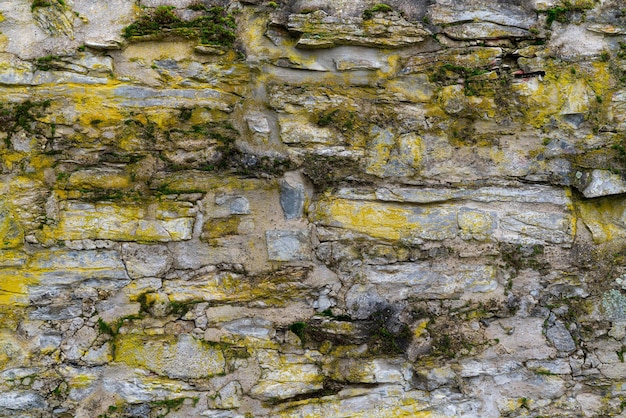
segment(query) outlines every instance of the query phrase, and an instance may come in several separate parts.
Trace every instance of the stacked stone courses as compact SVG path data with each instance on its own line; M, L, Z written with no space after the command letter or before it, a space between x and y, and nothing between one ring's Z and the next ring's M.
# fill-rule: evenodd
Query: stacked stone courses
M617 417L626 415L626 5L620 0L357 0L0 0L0 417L38 418L197 417L234 418L267 417Z

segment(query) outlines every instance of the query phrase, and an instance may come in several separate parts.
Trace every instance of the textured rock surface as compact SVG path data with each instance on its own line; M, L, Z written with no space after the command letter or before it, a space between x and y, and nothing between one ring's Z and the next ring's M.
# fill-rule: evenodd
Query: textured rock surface
M620 0L449 1L302 0L298 1L86 0L0 1L0 417L480 417L604 417L625 415L626 395L626 13Z

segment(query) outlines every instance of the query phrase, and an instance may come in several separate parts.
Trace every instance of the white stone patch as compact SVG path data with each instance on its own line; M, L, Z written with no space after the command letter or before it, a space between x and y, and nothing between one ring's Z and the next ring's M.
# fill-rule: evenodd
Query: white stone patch
M311 252L308 234L307 230L272 230L266 232L266 238L268 250L268 258L272 261L307 261L311 259Z
M606 170L594 169L591 174L591 179L588 185L583 191L583 195L587 198L626 193L626 183L621 175Z
M588 57L599 56L602 51L609 49L608 43L605 37L589 31L582 25L561 25L557 22L553 22L553 33L548 45L551 50L555 52L558 56L565 58L575 58L578 60L584 57Z

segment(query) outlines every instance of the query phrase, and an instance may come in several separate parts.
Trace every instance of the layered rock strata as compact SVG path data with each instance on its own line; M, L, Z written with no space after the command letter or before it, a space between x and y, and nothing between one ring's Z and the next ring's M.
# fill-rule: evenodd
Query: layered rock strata
M626 403L626 11L619 0L434 1L264 1L116 0L96 3L85 0L0 0L0 416L13 417L417 417L622 416Z

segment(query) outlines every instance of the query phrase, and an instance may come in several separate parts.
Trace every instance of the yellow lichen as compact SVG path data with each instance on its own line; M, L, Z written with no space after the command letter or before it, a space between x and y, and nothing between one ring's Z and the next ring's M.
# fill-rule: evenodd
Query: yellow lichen
M33 274L23 271L17 271L12 268L10 269L4 269L0 270L0 305L25 306L29 304L28 295L28 287L37 283L37 281Z
M410 211L397 207L377 205L358 205L353 202L339 199L329 201L326 209L332 223L337 222L347 228L362 232L375 237L398 240L409 230L417 226L409 221Z
M613 240L617 238L626 238L626 205L624 198L616 197L606 197L595 199L578 201L574 202L580 216L583 221L592 234L595 243L601 243Z

